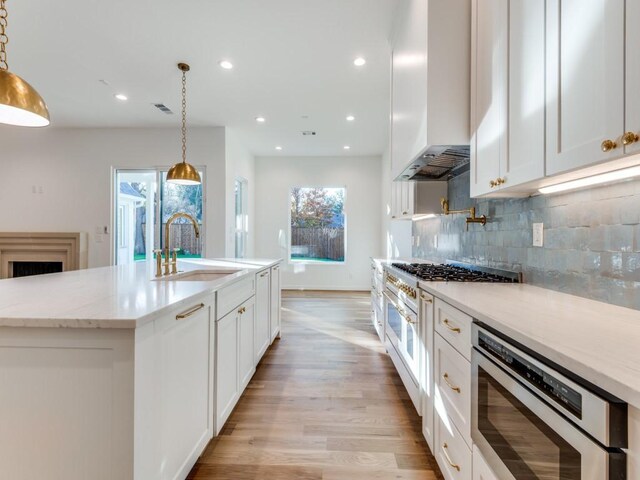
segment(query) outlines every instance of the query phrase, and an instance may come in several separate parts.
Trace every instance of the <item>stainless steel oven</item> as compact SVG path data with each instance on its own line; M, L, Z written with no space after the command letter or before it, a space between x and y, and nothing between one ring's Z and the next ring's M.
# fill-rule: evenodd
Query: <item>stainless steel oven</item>
M621 449L627 447L627 405L623 402L487 327L477 322L473 325L473 347L472 438L499 479L506 480L626 480L626 455Z
M417 300L417 289L401 279L392 274L387 273L385 279L385 287L383 292L385 315L385 344L390 355L416 408L420 414L420 387L419 389L421 350L419 314L419 306Z

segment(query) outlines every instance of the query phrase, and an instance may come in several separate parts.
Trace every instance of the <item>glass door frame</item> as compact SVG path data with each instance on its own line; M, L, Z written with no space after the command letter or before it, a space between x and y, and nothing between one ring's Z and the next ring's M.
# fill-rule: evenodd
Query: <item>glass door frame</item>
M117 229L118 201L118 196L116 191L117 181L117 177L119 173L140 173L155 174L158 199L154 208L154 220L155 224L153 230L154 236L152 250L160 248L160 244L163 236L161 216L162 212L161 190L162 186L162 174L167 172L171 166L131 167L123 167L111 166L110 195L110 265L117 265L118 234ZM196 166L197 170L201 172L202 182L202 227L200 232L201 252L202 259L206 257L206 217L207 211L206 170L206 166Z

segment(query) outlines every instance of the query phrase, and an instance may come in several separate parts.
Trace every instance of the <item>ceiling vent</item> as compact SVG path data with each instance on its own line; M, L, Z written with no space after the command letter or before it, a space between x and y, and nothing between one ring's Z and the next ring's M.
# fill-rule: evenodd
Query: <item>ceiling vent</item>
M316 132L314 131L302 131L302 135L305 136L315 136L316 134Z
M172 115L173 113L168 107L161 103L154 104L154 106L162 112L169 115Z

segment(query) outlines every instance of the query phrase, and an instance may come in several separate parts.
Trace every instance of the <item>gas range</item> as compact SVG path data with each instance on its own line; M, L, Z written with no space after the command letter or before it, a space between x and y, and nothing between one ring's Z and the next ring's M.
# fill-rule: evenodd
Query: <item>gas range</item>
M495 283L519 283L522 281L521 274L514 272L451 262L446 264L412 263L393 263L391 266L404 272L420 280L427 281L482 282Z

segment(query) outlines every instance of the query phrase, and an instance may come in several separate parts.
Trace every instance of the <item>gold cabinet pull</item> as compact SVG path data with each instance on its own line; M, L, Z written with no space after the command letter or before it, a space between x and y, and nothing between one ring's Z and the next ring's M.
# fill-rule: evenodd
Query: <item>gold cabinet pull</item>
M433 302L433 300L432 299L427 297L423 295L421 295L421 299L427 303L432 304Z
M404 211L403 210L402 215L407 215L408 213L408 211Z
M461 329L458 327L456 327L452 326L449 320L450 319L445 318L443 322L444 325L451 331L458 334L461 333Z
M447 443L443 443L443 453L447 462L448 462L450 466L460 472L461 468L458 464L453 463L453 462L449 456L448 451L448 447Z
M627 132L623 135L622 139L622 143L626 146L632 144L636 142L640 139L639 135L633 132Z
M244 307L242 307L238 309L238 314L244 314L246 312L246 308Z
M497 184L494 180L490 180L489 185L490 183L490 188L494 188L498 185Z
M604 153L608 152L616 148L617 146L616 142L612 140L609 139L605 139L601 144L601 148Z
M182 320L187 318L205 307L205 304L201 303L197 305L182 313L176 315L176 320Z
M443 379L449 388L459 394L461 393L461 391L460 387L455 386L449 381L449 377L448 373L444 373L443 375Z
M269 271L266 271L261 274L260 275L261 278L267 276L269 273Z
M500 177L496 180L496 184L498 185L502 185L506 183L506 178L502 177Z

